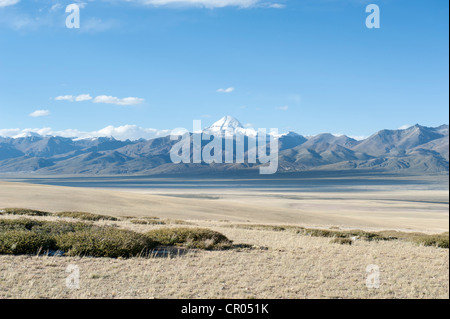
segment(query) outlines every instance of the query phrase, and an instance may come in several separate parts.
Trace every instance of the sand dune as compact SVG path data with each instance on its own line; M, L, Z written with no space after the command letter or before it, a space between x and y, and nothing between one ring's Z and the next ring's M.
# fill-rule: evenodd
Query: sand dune
M440 190L418 190L379 192L355 192L335 193L313 192L304 193L298 192L271 192L236 190L173 190L155 191L111 190L43 185L9 182L0 182L0 207L23 207L51 211L75 210L106 214L114 216L153 216L191 220L228 220L236 222L268 223L275 224L293 224L311 226L338 226L346 228L410 230L429 232L438 232L449 231L448 199L448 191Z

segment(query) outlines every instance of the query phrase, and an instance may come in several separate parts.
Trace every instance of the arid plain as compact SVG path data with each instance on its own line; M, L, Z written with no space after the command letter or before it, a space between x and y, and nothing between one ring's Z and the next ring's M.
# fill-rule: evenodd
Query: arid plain
M331 243L329 238L305 236L289 230L281 231L272 226L304 227L322 229L381 231L391 230L437 234L449 231L448 199L448 175L431 176L396 176L372 177L335 183L327 179L324 184L305 181L300 182L271 180L255 184L251 178L232 183L218 179L198 180L185 180L181 188L178 179L149 184L133 178L126 184L87 178L72 185L70 179L55 181L4 178L0 185L0 207L22 207L52 212L69 211L82 211L119 217L120 221L97 221L140 232L160 227L160 225L141 225L130 223L128 218L142 218L154 216L167 221L167 227L176 227L169 222L177 220L189 227L202 227L221 232L238 245L243 244L246 248L221 251L203 251L191 250L169 255L124 259L34 256L0 256L0 298L62 298L269 298L449 298L449 249L427 247L406 241L374 241L354 240L350 246ZM70 264L79 264L81 276L80 289L72 290L65 287L66 267ZM366 286L367 265L377 265L380 270L380 287L372 290ZM58 217L35 217L46 220L62 219Z

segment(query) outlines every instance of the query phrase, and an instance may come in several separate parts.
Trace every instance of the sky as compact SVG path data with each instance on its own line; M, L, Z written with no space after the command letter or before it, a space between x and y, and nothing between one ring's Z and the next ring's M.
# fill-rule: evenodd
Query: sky
M183 0L38 0L0 0L0 136L13 136L29 130L45 134L72 136L112 136L123 139L149 138L166 134L170 129L182 127L192 131L192 120L201 120L205 127L226 115L234 116L248 128L278 128L280 132L294 131L305 136L326 132L363 138L383 129L397 129L418 123L425 126L448 124L449 84L449 2L440 0ZM73 2L80 6L80 28L67 28L65 8ZM376 3L380 11L380 28L366 28L366 5Z

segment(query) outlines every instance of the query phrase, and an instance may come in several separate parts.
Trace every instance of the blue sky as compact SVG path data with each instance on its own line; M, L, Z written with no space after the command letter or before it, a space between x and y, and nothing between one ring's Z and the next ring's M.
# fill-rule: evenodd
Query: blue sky
M147 137L158 131L178 127L192 128L192 120L201 119L206 127L225 115L235 116L243 123L256 128L278 127L281 132L292 130L305 135L328 132L353 136L367 136L383 128L396 129L404 125L420 124L430 126L448 123L449 83L448 1L361 0L181 0L174 4L172 0L86 0L81 3L81 29L67 29L65 7L75 1L27 0L0 0L0 135L13 135L24 129L38 129L42 132L104 132ZM368 29L365 24L367 14L364 9L370 2L380 6L381 29Z

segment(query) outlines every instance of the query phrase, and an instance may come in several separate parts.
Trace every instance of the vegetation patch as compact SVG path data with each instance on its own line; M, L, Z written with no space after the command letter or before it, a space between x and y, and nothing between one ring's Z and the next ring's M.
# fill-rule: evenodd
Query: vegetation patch
M172 245L183 246L189 248L194 248L210 250L223 249L232 248L232 241L222 234L218 232L207 229L199 228L193 228L179 227L177 228L163 228L150 231L146 233L147 236L157 242L163 245L174 246Z
M440 248L444 248L449 249L449 233L447 232L440 234L431 235L422 233L414 232L409 232L387 231L378 232L385 236L390 236L398 238L400 240L410 241L415 243L419 245L428 246L434 246Z
M254 230L273 231L277 231L277 232L293 230L295 231L299 231L304 229L303 227L295 226L290 226L286 225L282 226L276 225L253 224L252 224L236 224L232 225L225 225L224 227L236 228L243 229Z
M18 215L37 216L49 216L54 215L51 213L37 210L22 208L5 208L0 210L0 215Z
M43 234L34 233L30 231L24 230L8 230L0 232L0 254L11 254L15 255L24 254L37 254L42 251L47 251L55 248L55 240L50 236Z
M146 236L129 230L118 229L109 227L95 227L87 230L65 233L56 237L56 244L59 249L67 252L67 255L74 256L109 257L113 258L122 257L133 257L145 255L153 248L159 244Z
M109 226L97 226L92 223L83 222L47 221L22 218L18 219L0 219L0 254L25 254L52 253L56 252L60 255L77 256L106 257L112 258L146 256L150 253L152 249L159 245L169 246L178 245L188 248L207 249L207 250L232 248L232 242L222 234L208 229L194 228L167 228L154 230L144 234Z
M133 219L129 220L130 223L144 225L163 225L167 224L163 221L155 219Z
M330 243L334 243L344 245L352 245L353 241L352 239L348 238L335 238L331 240Z
M331 229L311 229L298 226L280 225L282 226L272 225L246 224L236 224L232 225L225 225L224 227L236 228L253 230L276 231L293 231L298 234L308 236L315 237L334 238L331 242L340 243L345 243L349 241L343 239L352 240L381 241L400 240L412 242L425 246L433 246L441 248L449 248L449 234L448 232L436 235L431 235L420 233L413 233L392 231L369 232L361 230L341 230L335 226Z
M167 224L180 225L194 225L193 223L182 220L176 219L166 219L163 221Z
M107 220L112 221L116 221L119 219L118 218L110 216L95 214L84 212L60 212L55 214L56 216L73 218L83 220L92 221Z
M303 235L308 235L314 237L338 238L345 239L351 238L370 241L375 240L393 240L398 238L384 236L380 234L359 230L341 231L334 230L313 229L303 229L298 232Z
M115 257L129 257L138 256L146 253L158 244L146 236L129 230L123 230L107 226L95 226L92 224L80 222L48 221L41 221L23 218L12 220L0 219L0 254L35 254L39 252L59 251L71 256Z
M18 219L0 219L0 232L10 231L13 230L28 231L39 234L43 234L52 236L61 234L63 233L79 231L87 229L93 227L91 224L83 223L82 222L74 223L58 221L59 222L47 221L40 221L31 219L23 218Z

